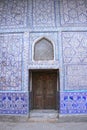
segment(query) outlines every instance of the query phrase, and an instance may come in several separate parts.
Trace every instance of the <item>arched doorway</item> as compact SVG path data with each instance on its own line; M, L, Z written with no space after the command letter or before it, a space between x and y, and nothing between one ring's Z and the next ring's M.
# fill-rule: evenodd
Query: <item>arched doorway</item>
M49 111L49 110L56 111L58 115L58 113L59 103L58 95L59 93L59 70L58 68L48 67L49 66L55 64L55 43L54 43L50 40L48 38L42 37L42 38L38 40L32 44L32 61L34 66L32 68L32 65L30 71L29 69L30 80L29 78L30 84L30 111L31 109L30 115L32 112L32 110L36 112L37 110L40 111L40 110ZM45 68L44 66L45 64Z

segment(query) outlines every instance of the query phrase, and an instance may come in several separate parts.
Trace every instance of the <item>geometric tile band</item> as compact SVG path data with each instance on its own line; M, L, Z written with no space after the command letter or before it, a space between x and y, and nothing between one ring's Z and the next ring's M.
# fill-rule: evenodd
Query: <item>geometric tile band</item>
M28 112L28 94L26 93L0 93L0 114L27 114Z
M85 92L61 92L60 95L60 114L80 114L84 113L83 114L87 113L87 93ZM0 114L28 114L28 94L26 93L0 93Z
M64 92L60 93L60 113L63 114L87 114L87 92Z

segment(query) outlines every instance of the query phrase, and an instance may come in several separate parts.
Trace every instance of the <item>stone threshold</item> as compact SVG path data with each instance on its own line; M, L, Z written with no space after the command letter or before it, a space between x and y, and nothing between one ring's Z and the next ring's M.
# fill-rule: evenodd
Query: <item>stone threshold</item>
M36 116L32 114L34 113L33 112L29 115L0 115L0 122L11 122L15 123L22 122L33 122L31 123L36 122L51 122L62 123L73 122L77 123L75 122L87 122L87 115L60 115L59 113L59 117L57 113L57 118L55 115L54 117L55 114L56 115L56 111L55 113L54 115L53 114L51 115L50 113L49 116L44 115L44 118L43 115L41 115L37 117L37 114Z
M58 120L58 112L55 110L33 110L30 112L30 116L29 121L52 121L53 122Z

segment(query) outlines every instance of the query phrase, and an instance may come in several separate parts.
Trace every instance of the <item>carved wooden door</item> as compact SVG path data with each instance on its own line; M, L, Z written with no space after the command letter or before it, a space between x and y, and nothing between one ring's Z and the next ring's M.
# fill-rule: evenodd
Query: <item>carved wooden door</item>
M33 109L56 109L56 99L57 83L57 73L55 72L33 72L32 78L33 92Z

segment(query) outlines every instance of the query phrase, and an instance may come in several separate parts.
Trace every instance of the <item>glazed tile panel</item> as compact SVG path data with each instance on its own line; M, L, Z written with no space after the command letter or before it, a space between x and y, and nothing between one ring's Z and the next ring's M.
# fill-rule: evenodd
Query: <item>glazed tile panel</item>
M83 64L87 63L87 32L62 32L62 37L63 51L62 49L63 53L63 63L66 64Z
M87 68L87 65L68 65L66 66L65 67L65 90L74 90L72 91L79 90L87 90L87 70L86 72Z
M28 108L28 94L26 93L21 92L23 93L0 93L0 114L27 114L29 113ZM87 93L85 92L61 92L60 95L60 114L83 114L87 113Z
M87 64L86 66L87 62L87 32L62 32L62 52L63 58L62 62L63 60L64 74L64 90L74 90L72 91L79 90L87 90L87 74L86 72L87 68Z
M60 93L60 113L63 114L83 114L87 113L87 92L62 92L64 93Z
M23 51L23 35L21 34L0 34L0 90L5 91L6 89L6 91L10 90L8 91L17 90L21 90L22 84L22 63L23 57L22 59Z
M33 25L36 26L52 26L50 27L55 26L55 21L54 6L54 0L40 0L36 1L38 0L33 0Z
M0 28L6 27L7 25L7 27L12 26L13 27L14 26L18 27L16 26L20 27L18 26L22 27L26 26L26 22L27 8L27 0L3 0L5 1L1 0L0 1Z
M28 112L28 94L26 93L0 93L0 114L27 114Z
M78 25L76 26L83 25L87 25L87 1L85 0L61 0L61 7L60 5L61 9L61 24L64 25L69 25L67 26L72 25L70 26L74 25Z

